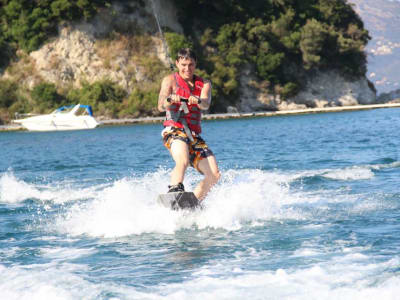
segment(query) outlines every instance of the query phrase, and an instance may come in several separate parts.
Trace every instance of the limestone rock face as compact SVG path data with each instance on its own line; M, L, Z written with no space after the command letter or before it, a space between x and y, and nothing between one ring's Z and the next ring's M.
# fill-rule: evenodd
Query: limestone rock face
M52 42L48 43L38 50L31 53L30 55L35 61L36 70L46 81L55 82L69 82L83 77L91 79L91 78L104 76L102 69L103 64L100 58L95 51L95 39L91 31L70 27L61 28L59 37Z
M309 107L343 106L362 104L371 104L376 102L376 92L373 90L365 77L361 77L357 79L350 80L345 78L336 71L328 71L322 72L320 71L306 79L306 87L294 97L288 99L288 102L293 102L299 104L305 104Z
M258 111L263 110L291 110L309 108L319 108L333 106L345 106L376 103L376 92L370 85L365 77L361 77L357 79L353 80L346 79L336 71L319 71L307 77L305 86L297 95L286 100L282 100L278 95L272 95L265 90L260 88L253 84L256 80L250 68L244 68L240 77L240 91L241 93L240 100L237 106L238 110L242 112Z
M170 66L158 30L154 12L158 14L160 26L167 26L178 32L183 32L182 26L177 22L175 7L167 1L154 0L145 2L146 7L130 7L128 2L114 2L112 8L104 9L91 21L74 24L65 24L59 27L59 35L36 51L30 53L30 57L33 61L35 77L39 77L46 81L55 83L57 85L71 85L78 88L83 80L89 83L104 79L108 79L119 84L123 89L131 90L134 83L146 80L143 68L134 60L135 45L124 35L119 41L102 46L102 42L106 41L116 28L121 32L128 32L127 36L140 32L146 32L150 37L152 43L146 55L157 57L164 65ZM25 78L25 82L29 85L34 85L36 81L31 78ZM131 43L128 48L127 43Z
M266 88L264 88L258 84L258 80L254 73L252 66L246 65L242 70L239 79L240 93L239 97L239 101L237 105L237 110L240 112L249 112L256 111L277 110L277 107L280 102L280 98L279 95L275 96L267 93Z

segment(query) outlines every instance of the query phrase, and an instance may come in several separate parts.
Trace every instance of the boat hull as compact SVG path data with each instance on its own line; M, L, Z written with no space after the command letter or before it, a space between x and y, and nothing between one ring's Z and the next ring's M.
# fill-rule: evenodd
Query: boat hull
M74 130L91 129L96 128L99 124L93 117L89 116L72 116L68 115L64 116L45 115L41 116L37 116L19 120L13 121L20 124L30 131L59 131Z

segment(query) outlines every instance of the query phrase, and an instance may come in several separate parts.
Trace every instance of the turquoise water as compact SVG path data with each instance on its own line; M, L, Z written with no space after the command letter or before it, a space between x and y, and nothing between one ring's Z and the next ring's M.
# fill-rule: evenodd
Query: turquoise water
M27 132L0 132L0 299L304 299L399 299L400 285L400 109L384 109L367 111L204 122L204 137L215 153L222 172L221 180L208 196L203 210L192 213L171 211L155 203L156 195L166 191L172 162L160 139L161 124L117 127L105 127L87 131L37 133ZM184 183L187 189L193 189L201 176L190 169Z

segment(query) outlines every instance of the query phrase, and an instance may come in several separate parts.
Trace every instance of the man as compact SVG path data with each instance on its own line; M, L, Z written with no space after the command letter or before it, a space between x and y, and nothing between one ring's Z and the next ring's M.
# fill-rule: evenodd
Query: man
M176 65L178 72L171 74L165 77L162 82L158 102L158 110L162 112L166 110L166 120L163 124L165 128L162 133L164 146L169 150L171 155L175 162L175 166L171 174L171 179L169 187L169 192L184 191L183 183L185 172L189 164L195 168L204 175L204 179L199 183L193 192L200 201L204 199L212 187L220 179L220 174L214 154L208 147L204 140L200 137L201 129L200 121L201 119L201 110L206 110L210 107L211 99L211 82L203 79L194 74L197 60L194 52L190 48L185 48L178 51L176 61Z

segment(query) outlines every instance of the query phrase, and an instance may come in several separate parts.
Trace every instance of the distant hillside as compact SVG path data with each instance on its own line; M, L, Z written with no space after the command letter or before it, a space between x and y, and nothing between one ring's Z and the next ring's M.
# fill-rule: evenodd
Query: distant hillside
M312 0L304 1L282 0L221 0L209 1L187 0L98 0L94 1L70 0L1 0L0 12L0 122L8 122L15 112L46 112L64 104L79 103L92 105L95 113L107 117L120 117L157 115L156 104L160 81L165 74L170 72L166 49L172 58L179 48L192 46L198 54L198 75L213 80L213 101L209 112L276 110L373 103L377 98L372 84L366 80L366 61L365 46L370 38L360 18L346 0ZM155 20L157 10L168 48L164 47Z
M400 88L400 1L392 0L349 0L350 3L354 3L356 12L361 16L365 27L369 32L372 38L367 47L368 59L368 77L374 84L379 93L389 92Z

